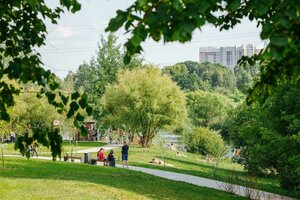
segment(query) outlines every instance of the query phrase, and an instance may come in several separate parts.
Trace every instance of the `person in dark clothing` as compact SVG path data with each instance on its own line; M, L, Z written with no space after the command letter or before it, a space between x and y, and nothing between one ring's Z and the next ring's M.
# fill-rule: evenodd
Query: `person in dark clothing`
M110 150L110 152L107 157L108 163L109 161L109 166L114 167L115 167L115 163L114 152L113 150Z
M38 154L36 150L37 144L36 142L33 142L30 146L31 157L35 156L34 155L35 153L37 158L38 156Z
M123 168L125 164L126 165L128 169L128 153L129 147L126 143L126 141L124 141L124 145L122 147L122 160Z

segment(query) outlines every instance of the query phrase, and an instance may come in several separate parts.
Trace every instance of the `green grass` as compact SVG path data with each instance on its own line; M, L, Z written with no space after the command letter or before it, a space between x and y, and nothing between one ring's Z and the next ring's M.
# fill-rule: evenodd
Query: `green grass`
M130 145L129 156L130 165L175 172L203 177L226 182L233 182L233 183L250 187L255 188L274 193L293 197L300 198L300 191L290 191L280 188L278 177L259 177L254 179L245 171L241 165L233 163L229 160L224 160L220 163L214 177L214 163L207 163L204 158L198 155L184 152L180 152L187 157L182 157L176 156L176 151L165 150L160 147L156 146L149 148L142 148L139 146ZM97 142L80 142L75 146L73 144L73 151L83 150L94 147L99 147L105 145L105 143ZM172 167L166 167L149 163L149 161L154 157L164 161L169 164L175 165ZM50 150L45 147L41 147L38 151L40 156L51 156ZM62 156L66 153L70 153L72 145L68 142L64 142ZM5 147L5 154L19 154L18 152L14 151L12 143ZM116 158L120 163L121 157L121 148L114 149ZM73 156L82 156L84 153L74 153ZM96 158L96 153L93 153L93 158ZM104 154L107 155L108 151Z
M70 154L73 145L73 152L74 152L95 147L99 147L99 148L106 145L106 143L104 142L87 142L84 141L80 142L73 143L67 142L63 142L62 151L62 156L66 154L66 153ZM9 143L4 145L4 155L20 155L19 151L14 150L14 144ZM40 145L37 149L39 156L51 156L51 153L50 148ZM80 156L83 154L81 153L75 153L72 155L76 156Z
M200 157L199 155L183 152L179 152L187 157L182 157L176 156L176 151L168 150L164 150L160 147L154 146L150 148L142 148L138 146L132 146L131 144L129 151L129 161L130 165L140 166L143 167L187 174L208 178L225 182L232 182L236 184L257 188L262 190L287 196L295 197L299 198L300 196L299 191L290 191L280 188L280 184L277 177L261 177L253 178L245 171L241 165L232 162L228 159L223 160L220 164L214 177L214 169L215 171L214 163L207 163L204 157ZM155 165L148 162L154 157L164 161L165 159L165 163L175 165L172 167L166 167L159 165ZM120 160L121 156L121 149L115 149L115 154L117 159Z
M241 197L233 196L224 192L212 189L202 187L198 187L187 183L172 181L139 172L122 169L81 164L76 164L64 162L54 162L50 161L20 158L5 158L5 168L0 167L0 199L123 199L170 199L174 200L189 199L246 199Z

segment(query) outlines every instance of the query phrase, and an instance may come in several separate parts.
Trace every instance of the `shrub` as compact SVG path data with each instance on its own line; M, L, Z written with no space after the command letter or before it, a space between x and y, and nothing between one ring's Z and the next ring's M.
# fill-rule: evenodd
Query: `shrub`
M225 144L222 138L217 132L209 130L210 129L202 127L198 127L193 129L192 130L192 131L185 133L184 137L185 143L189 152L198 153L205 155L209 154L213 156L218 156L223 150L224 152Z

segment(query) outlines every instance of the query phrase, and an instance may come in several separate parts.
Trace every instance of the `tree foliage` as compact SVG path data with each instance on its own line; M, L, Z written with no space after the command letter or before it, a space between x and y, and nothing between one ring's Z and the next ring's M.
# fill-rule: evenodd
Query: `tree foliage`
M245 105L238 108L236 112L229 121L231 122L229 128L230 136L237 148L242 148L241 154L244 159L245 168L254 173L264 172L267 168L269 170L274 169L278 172L281 180L281 185L285 188L299 190L300 186L300 147L299 149L300 141L300 84L295 85L283 85L278 89L273 97L268 99L264 105L247 106Z
M224 96L217 93L213 93L202 91L198 91L194 92L187 93L187 101L188 115L193 125L211 128L219 131L227 116L227 114L232 107L227 97Z
M0 34L0 120L10 121L10 117L7 111L8 108L14 105L14 96L19 94L21 90L11 83L8 79L17 81L25 84L29 82L40 86L38 93L39 96L43 94L47 97L48 103L56 107L59 112L67 111L67 116L70 117L74 116L74 124L85 133L86 129L80 123L83 119L78 112L80 108L85 109L89 114L91 109L87 104L87 99L86 94L82 96L76 92L71 94L70 98L66 95L59 91L59 85L55 75L48 70L43 69L39 54L35 49L45 44L45 39L47 31L44 21L48 20L54 24L56 24L64 8L65 8L73 13L80 10L80 4L75 0L70 1L66 0L60 0L58 6L51 8L42 0L21 1L13 0L0 4L0 14L1 18L0 25L1 29ZM59 147L60 143L59 135L54 133L48 139L52 146L58 145L57 151L53 149L54 155L59 155L60 151ZM37 132L36 135L42 137L41 132ZM28 137L30 141L33 138L29 135ZM73 101L69 104L66 104L69 100Z
M187 146L187 149L189 152L198 153L202 155L207 155L218 156L222 153L223 153L225 148L225 144L222 138L217 132L209 130L208 128L200 127L196 127L198 128L193 128L190 132L186 132L184 136L184 139Z
M192 91L201 90L209 91L213 90L217 88L224 88L230 90L235 89L236 85L235 77L231 70L225 67L215 64L206 63L202 64L195 62L189 61L185 61L187 62L179 63L173 66L168 66L163 69L163 72L170 75L173 80L178 83L181 89Z
M134 57L130 63L125 65L123 62L124 52L123 52L120 44L117 44L117 38L114 34L109 34L107 38L101 36L101 40L98 44L98 50L95 57L91 58L88 64L86 62L79 66L78 70L76 71L74 79L75 83L75 90L83 89L84 92L87 93L90 98L90 102L94 107L93 117L98 120L101 113L101 110L99 110L99 100L105 91L105 87L109 84L114 84L117 80L117 75L119 70L123 70L127 69L131 70L141 66L142 59L138 57Z
M18 137L15 146L15 148L20 150L21 154L29 157L29 151L26 151L29 145L34 141L49 147L52 136L55 141L56 140L61 141L61 135L51 136L58 130L52 129L52 125L54 120L58 120L62 121L63 116L58 113L54 107L50 106L46 97L37 97L36 92L38 91L38 87L33 84L23 84L22 87L22 91L19 95L15 97L15 105L9 108L8 111L11 120L8 122L2 120L2 128L7 134L11 131L15 132ZM58 156L60 156L61 148L61 143L57 143L56 146L51 145L54 160Z
M120 127L125 126L127 129L134 130L141 134L141 142L142 146L146 147L150 145L153 138L163 125L180 124L187 119L187 114L185 104L185 97L176 84L172 82L168 76L162 75L158 69L152 67L148 67L143 69L138 69L131 71L126 71L119 74L117 83L112 85L107 86L106 90L102 99L102 103L105 115L102 119L102 122L108 125L112 125L115 127Z
M237 66L234 70L235 75L236 79L236 85L239 90L244 93L247 94L248 91L252 88L255 81L258 77L259 71L259 66L256 65L252 66L247 65L245 66Z
M131 56L142 51L141 43L149 37L156 41L172 42L173 41L186 42L191 40L193 31L207 24L211 24L220 30L227 30L233 28L242 21L245 17L252 21L255 20L258 26L262 28L261 35L261 39L269 41L265 50L258 55L255 55L249 58L245 57L241 60L243 64L249 63L251 66L257 62L261 65L260 79L256 81L253 87L248 94L247 103L252 102L260 96L262 100L267 96L279 85L283 82L295 83L300 77L300 69L299 65L300 61L299 53L300 49L300 40L299 17L300 13L299 0L270 0L262 2L258 1L234 0L230 1L218 0L214 1L204 0L181 0L167 1L146 0L142 1L136 1L129 7L125 10L118 10L116 17L110 20L109 25L106 31L116 31L122 27L128 32L132 33L132 35L125 44L127 51L125 58L125 62L129 62Z

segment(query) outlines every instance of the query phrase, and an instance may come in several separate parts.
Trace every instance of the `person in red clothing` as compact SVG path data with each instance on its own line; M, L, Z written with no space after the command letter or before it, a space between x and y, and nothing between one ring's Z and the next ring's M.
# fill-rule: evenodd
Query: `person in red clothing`
M107 159L104 155L104 150L102 147L98 152L98 160L103 160L104 161L104 165L107 166Z

